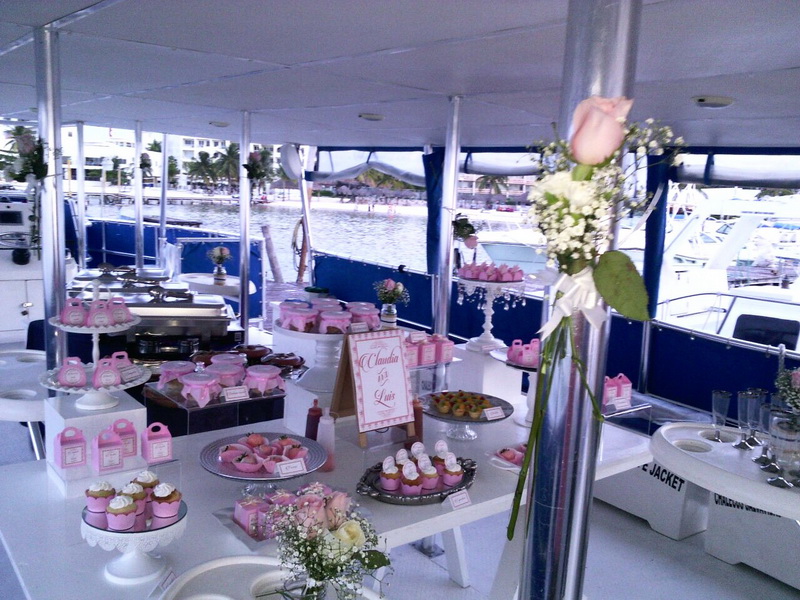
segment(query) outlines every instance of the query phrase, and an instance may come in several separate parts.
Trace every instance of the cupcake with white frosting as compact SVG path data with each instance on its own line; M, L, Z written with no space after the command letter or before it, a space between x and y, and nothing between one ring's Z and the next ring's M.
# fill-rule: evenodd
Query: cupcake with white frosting
M109 530L118 531L126 531L132 529L135 523L137 507L135 502L130 496L124 495L117 495L109 501L106 511Z
M171 483L159 483L154 489L151 497L152 503L152 512L153 516L162 518L175 516L178 512L180 505L182 495Z
M91 484L85 492L86 500L86 504L88 511L96 513L101 513L105 512L107 506L112 497L116 494L114 487L107 481L100 481Z

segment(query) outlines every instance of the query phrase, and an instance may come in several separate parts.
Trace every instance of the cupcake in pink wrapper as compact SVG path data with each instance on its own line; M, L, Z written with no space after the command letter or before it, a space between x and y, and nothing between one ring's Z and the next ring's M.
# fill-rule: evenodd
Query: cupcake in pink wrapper
M143 515L145 512L145 507L147 500L147 494L142 485L132 482L125 485L119 492L120 495L126 495L131 497L134 501L136 505L136 515Z
M386 491L396 491L400 488L401 478L401 474L392 456L389 456L384 459L381 472L379 478L381 488Z
M153 517L165 518L177 515L180 505L182 495L171 483L160 483L153 489L152 500L152 511Z
M147 495L148 501L151 499L152 491L159 483L159 479L157 475L151 471L146 470L139 473L132 481L141 485L144 489Z
M445 461L445 467L442 476L442 480L445 485L451 487L460 483L463 479L463 469L452 452L448 452Z
M95 513L104 513L109 502L116 493L114 488L108 481L100 481L91 484L85 492L86 500L86 504L88 511Z
M435 445L435 454L432 459L432 463L441 477L445 468L445 460L448 453L448 444L443 440L438 440Z
M422 490L425 491L435 490L440 482L440 477L435 467L429 462L422 462L419 466L422 482Z
M412 496L420 494L422 489L422 478L414 464L410 461L404 465L403 464L400 489L402 494Z
M404 449L401 449L396 452L395 457L395 462L399 468L403 469L402 468L406 463L411 462L410 458L408 454L408 451Z
M124 531L131 530L135 523L137 507L133 499L125 495L118 495L111 499L106 508L106 513L108 524L108 529L115 531Z

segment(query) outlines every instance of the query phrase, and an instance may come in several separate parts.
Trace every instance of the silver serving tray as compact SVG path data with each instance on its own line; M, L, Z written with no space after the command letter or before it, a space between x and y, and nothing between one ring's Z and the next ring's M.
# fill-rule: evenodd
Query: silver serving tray
M294 478L310 473L320 468L325 462L327 458L327 452L318 442L302 436L290 435L308 449L308 454L305 458L306 472L282 478L278 473L269 474L263 470L253 473L249 473L238 470L230 463L222 462L219 458L219 448L227 444L238 443L246 435L236 435L222 438L210 443L201 450L200 457L200 463L206 470L225 478L248 481L276 481ZM276 438L287 434L271 432L253 432L259 433L272 441Z
M383 490L380 485L380 473L382 469L382 462L368 468L356 486L356 490L359 495L370 497L385 503L408 506L440 503L449 495L462 489L467 489L473 484L477 467L475 460L460 458L456 458L464 472L464 477L460 483L449 488L440 483L437 489L433 491L414 496L403 495L399 492L392 492Z
M436 419L454 423L481 424L499 422L512 415L514 411L514 407L508 402L500 398L487 394L480 394L491 402L493 407L498 407L502 408L504 414L503 418L488 420L482 413L479 418L475 419L466 414L462 416L456 416L451 413L442 413L432 404L431 399L432 394L427 394L420 397L422 404L424 414ZM453 390L446 390L435 394L441 394Z

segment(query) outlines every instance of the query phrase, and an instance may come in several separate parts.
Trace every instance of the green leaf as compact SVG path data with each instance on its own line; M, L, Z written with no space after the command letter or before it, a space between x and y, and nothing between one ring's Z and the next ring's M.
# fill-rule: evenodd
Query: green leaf
M390 565L390 559L383 553L376 550L368 550L361 553L362 557L361 561L365 569L370 570L374 570L382 567L386 567Z
M649 314L647 309L648 295L642 278L630 258L621 251L609 251L600 256L598 264L593 273L593 279L599 293L608 304L623 316L631 319L643 321L649 320Z

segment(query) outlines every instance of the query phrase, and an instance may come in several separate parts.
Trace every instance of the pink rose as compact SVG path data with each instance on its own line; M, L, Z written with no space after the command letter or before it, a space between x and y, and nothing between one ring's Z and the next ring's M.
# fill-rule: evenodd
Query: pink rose
M469 249L474 249L477 247L478 243L478 236L473 234L467 237L464 241L465 246Z
M318 533L317 529L327 529L326 518L325 502L323 498L317 495L310 494L299 497L296 502L297 510L294 515L296 522L308 530L308 537L313 539Z
M326 504L326 514L328 525L331 529L336 529L347 520L347 514L352 503L351 499L345 492L335 491L328 498Z
M575 160L580 163L588 165L597 165L608 159L623 143L625 133L623 122L631 108L633 101L624 97L610 98L604 98L597 96L593 96L579 103L574 112L572 127L572 137L570 141L570 150Z
M396 285L393 279L386 279L384 282L384 286L387 291L392 291L395 287Z

